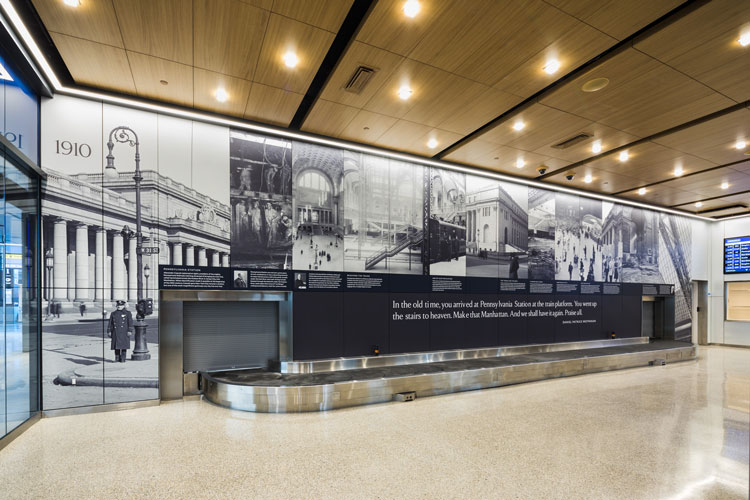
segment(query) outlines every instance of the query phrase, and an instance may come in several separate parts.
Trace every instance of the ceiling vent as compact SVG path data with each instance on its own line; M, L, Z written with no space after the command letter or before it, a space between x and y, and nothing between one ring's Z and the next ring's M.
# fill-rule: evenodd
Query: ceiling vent
M356 94L360 94L376 72L377 70L373 68L360 65L355 70L350 78L344 87L344 90Z
M593 137L593 134L584 133L580 133L580 134L562 141L552 146L553 148L558 149L566 149L589 139Z

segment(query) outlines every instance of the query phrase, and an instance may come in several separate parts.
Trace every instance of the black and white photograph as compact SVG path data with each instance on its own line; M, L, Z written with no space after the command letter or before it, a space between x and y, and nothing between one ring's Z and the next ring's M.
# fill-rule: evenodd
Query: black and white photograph
M343 150L294 141L292 149L293 215L293 269L324 271L344 271L344 253L343 206L341 195L344 167Z
M422 183L423 167L375 156L344 151L344 248L345 254L344 271L356 272L423 274L423 192Z
M585 281L589 269L586 264L585 256L589 250L584 248L581 242L581 233L582 229L578 196L556 192L555 209L556 228L555 235L555 279L560 280Z
M601 241L602 221L602 201L584 197L579 197L579 217L581 222L580 237L580 243L583 250L583 255L585 275L580 281L597 282L603 281L603 266Z
M292 142L232 131L230 135L230 149L232 228L232 264L236 266L248 266L264 269L292 269L293 230L292 211Z
M602 229L601 233L602 261L602 279L606 282L622 282L622 262L623 248L627 248L630 242L628 236L628 243L622 242L623 235L627 236L630 232L630 225L623 220L623 207L606 201L602 203Z
M554 192L532 187L528 187L528 278L538 280L550 280L555 279L555 235L556 229L555 222L556 210L555 205L556 201Z
M303 273L297 272L295 275L294 288L297 289L302 290L307 289L307 273Z
M498 278L499 274L500 260L500 239L498 233L500 222L498 218L498 212L500 205L500 190L499 181L489 178L471 175L466 175L466 208L467 218L466 249L466 275L470 276Z
M244 270L233 270L233 288L238 289L248 289L248 271Z
M461 276L466 276L466 174L442 169L430 168L430 210L428 222L430 275Z

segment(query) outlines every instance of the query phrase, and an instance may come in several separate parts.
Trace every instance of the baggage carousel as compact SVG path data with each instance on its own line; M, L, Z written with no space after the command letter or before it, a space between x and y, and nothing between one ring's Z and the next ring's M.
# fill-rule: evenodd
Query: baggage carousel
M278 413L319 411L481 389L576 375L691 360L696 358L696 347L690 343L660 340L652 341L643 337L636 338L521 346L499 348L430 352L386 356L291 362L280 365L278 372L247 370L201 373L203 396L219 406L246 411Z

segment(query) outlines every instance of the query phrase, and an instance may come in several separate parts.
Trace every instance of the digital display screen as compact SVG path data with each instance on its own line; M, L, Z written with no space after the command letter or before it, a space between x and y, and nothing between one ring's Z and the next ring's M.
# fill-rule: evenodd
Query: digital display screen
M724 274L746 273L750 273L750 236L744 236L746 237L728 238L724 240Z

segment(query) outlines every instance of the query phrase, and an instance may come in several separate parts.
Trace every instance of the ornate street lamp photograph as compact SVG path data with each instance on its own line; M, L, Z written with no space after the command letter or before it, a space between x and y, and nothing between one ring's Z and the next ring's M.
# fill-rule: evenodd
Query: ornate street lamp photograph
M104 174L109 179L119 179L119 174L115 168L113 150L116 143L126 144L135 148L135 170L133 178L135 184L136 232L135 230L136 246L137 291L136 316L134 324L135 336L135 346L131 356L131 360L147 360L151 358L146 342L147 326L145 318L153 312L153 304L151 299L145 299L143 291L143 264L142 260L143 247L141 193L141 182L143 178L141 174L139 142L137 134L130 127L120 126L114 128L109 134L109 139L107 143L108 153L106 157L107 161ZM121 231L126 240L134 235L127 224ZM129 258L133 258L132 254Z

